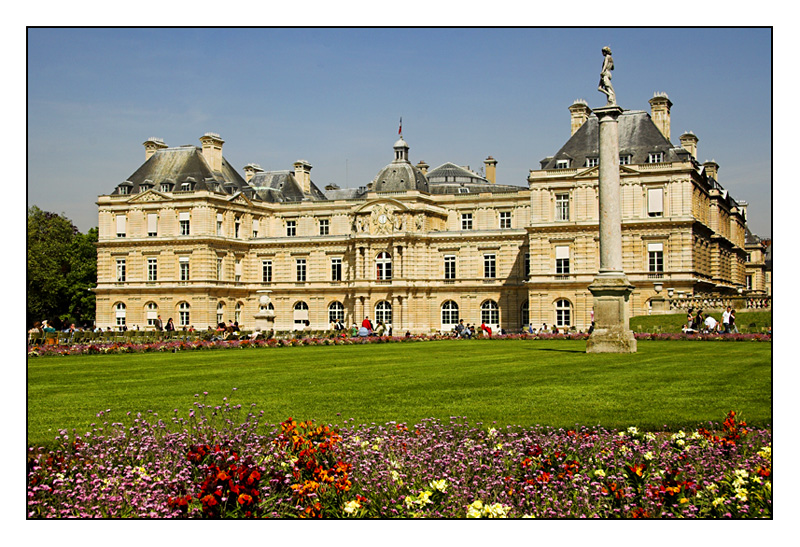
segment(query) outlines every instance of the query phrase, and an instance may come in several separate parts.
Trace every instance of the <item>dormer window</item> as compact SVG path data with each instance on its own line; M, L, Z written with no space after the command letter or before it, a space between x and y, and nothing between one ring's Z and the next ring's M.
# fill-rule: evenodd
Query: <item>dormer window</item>
M170 192L171 190L171 185L167 183L162 183L160 186L160 191L164 193Z
M649 154L648 159L648 163L662 163L664 160L664 156L663 152L653 152Z
M627 155L620 155L620 159L619 164L622 165L627 165L631 164L631 160L632 158L630 154L625 154Z
M469 188L463 187L459 187L458 192L460 194L468 194L469 192Z
M120 186L119 189L119 194L123 195L127 195L129 192L129 188L126 186Z
M185 182L181 184L181 191L190 191L191 189L191 183L187 182Z
M555 164L556 169L565 169L569 168L570 160L566 159L561 159L563 160L556 160L556 166Z
M592 158L586 158L586 167L595 167L599 165L599 159L598 157L594 157Z

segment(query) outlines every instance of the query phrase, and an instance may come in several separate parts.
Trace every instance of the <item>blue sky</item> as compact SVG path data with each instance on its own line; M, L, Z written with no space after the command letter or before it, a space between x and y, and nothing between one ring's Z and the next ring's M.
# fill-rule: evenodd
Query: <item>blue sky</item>
M459 29L28 29L27 56L28 204L67 215L82 232L97 224L96 196L109 193L144 162L143 141L155 135L171 145L196 144L205 131L219 133L225 141L223 156L239 170L252 161L269 170L289 169L297 158L312 163L312 180L320 187L333 183L345 187L365 185L392 159L400 116L412 163L425 160L432 168L448 161L478 169L489 154L498 160L497 182L524 186L529 169L539 169L539 160L556 152L570 136L569 105L583 97L591 107L603 106L605 96L596 91L604 45L612 47L616 67L612 79L622 108L649 111L648 101L656 91L667 93L672 101L672 142L689 129L699 137L698 159L719 162L719 181L736 199L748 202L749 225L756 235L772 235L772 33L770 29L723 28Z

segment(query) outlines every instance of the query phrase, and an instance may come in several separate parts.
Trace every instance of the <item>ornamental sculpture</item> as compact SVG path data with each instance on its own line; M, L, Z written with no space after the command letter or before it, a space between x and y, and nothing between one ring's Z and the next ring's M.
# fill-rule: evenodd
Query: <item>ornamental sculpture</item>
M614 66L611 49L607 46L602 48L602 54L604 55L604 59L601 71L598 90L607 95L607 105L616 105L616 99L613 87L611 83L611 71L614 70Z

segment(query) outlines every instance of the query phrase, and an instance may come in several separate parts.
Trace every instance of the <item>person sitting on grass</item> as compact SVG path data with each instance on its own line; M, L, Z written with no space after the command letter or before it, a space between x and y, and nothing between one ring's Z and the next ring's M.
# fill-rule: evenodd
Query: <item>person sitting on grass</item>
M714 333L718 330L717 327L717 321L709 314L705 319L703 323L705 327L705 331L703 332L710 333Z
M483 322L482 323L480 327L483 333L484 333L490 337L492 336L492 331L490 327Z
M379 336L383 336L386 330L386 328L383 322L383 321L378 320L378 325L374 332L375 335L381 337Z

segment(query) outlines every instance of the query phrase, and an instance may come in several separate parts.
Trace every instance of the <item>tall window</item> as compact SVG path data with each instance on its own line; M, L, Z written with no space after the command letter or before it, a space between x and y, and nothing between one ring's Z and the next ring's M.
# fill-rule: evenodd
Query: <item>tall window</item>
M648 217L659 217L663 216L663 195L664 191L663 188L652 188L647 190L648 210Z
M151 302L146 305L146 316L147 326L152 327L154 326L158 316L158 307L156 303Z
M461 230L472 230L473 226L473 217L472 213L461 213Z
M659 273L664 271L663 254L663 243L648 243L648 272L655 272Z
M489 279L494 279L496 276L496 254L484 254L484 278Z
M241 281L242 275L242 261L241 259L237 259L235 260L234 269L235 267L234 274L234 281L238 283L239 282Z
M126 282L126 259L116 259L116 278L117 282Z
M444 255L444 280L456 280L456 255Z
M241 221L240 217L235 217L234 222L234 238L240 238Z
M526 279L530 277L531 273L530 266L530 253L525 253L524 256L523 270L523 274Z
M380 252L376 258L377 280L388 280L392 279L392 264L391 255L386 252Z
M241 321L241 315L243 307L243 305L241 302L237 302L234 312L234 320L238 325Z
M158 213L148 213L147 220L147 225L148 237L153 237L157 236L158 228Z
M218 256L216 259L216 280L221 281L223 276L223 258Z
M511 212L507 211L503 211L499 213L499 229L511 229L512 225L511 224Z
M189 265L189 257L179 257L179 281L184 282L189 281L189 272L190 274Z
M522 304L520 308L520 324L524 329L529 325L530 321L529 306L529 302L525 300Z
M344 322L344 307L342 303L337 301L335 301L330 304L328 308L329 318L329 323L340 321Z
M125 215L116 215L116 237L120 237L122 238L126 237L126 223L127 219Z
M319 222L319 235L329 235L329 219L320 219Z
M555 216L557 221L567 221L570 219L569 202L569 194L567 193L555 194L556 215Z
M556 264L556 274L566 274L570 273L570 251L569 246L555 246Z
M449 299L448 301L444 302L441 309L441 316L442 330L452 330L459 321L459 309L457 303Z
M306 258L301 259L296 259L296 282L306 282Z
M749 291L753 289L753 276L751 275L747 275L745 281L746 279L746 284L745 288Z
M223 214L221 213L217 213L216 220L216 235L218 236L222 236L223 234Z
M392 320L392 307L390 302L386 301L380 301L376 306L375 311L375 315L376 321L383 321L386 325L391 324Z
M257 238L259 233L259 220L254 218L253 220L252 218L252 238Z
M220 301L217 306L216 313L216 321L217 325L224 322L224 312L225 306L224 302Z
M286 225L286 234L288 237L292 237L296 236L296 221L294 220L287 220Z
M486 323L488 325L499 325L499 309L498 304L492 300L488 300L481 304L481 319L482 323Z
M190 212L179 212L179 235L186 236L190 235Z
M117 303L115 306L115 310L116 326L121 328L126 325L126 307L124 303Z
M179 304L179 311L178 315L179 319L179 326L184 326L188 327L190 324L190 306L187 302L183 302Z
M555 307L556 315L556 325L559 327L567 327L571 326L571 305L569 301L565 299L561 299L556 301Z
M295 304L293 311L293 315L294 325L296 329L302 329L305 325L309 318L309 309L307 303L300 301Z
M157 281L157 258L153 257L149 257L147 260L147 272L148 278L147 276L148 281Z
M342 281L342 257L332 257L331 260L331 281Z
M272 260L262 260L262 282L267 283L272 283Z

